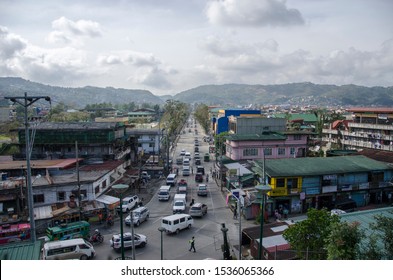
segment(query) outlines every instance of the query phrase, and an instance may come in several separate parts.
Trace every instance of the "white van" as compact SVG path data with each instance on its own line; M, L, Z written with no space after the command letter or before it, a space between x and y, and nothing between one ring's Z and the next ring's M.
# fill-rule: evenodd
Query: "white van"
M177 175L173 173L171 174L169 174L166 180L166 184L170 186L175 186L177 183Z
M191 228L193 224L193 219L190 215L186 214L176 214L162 218L161 222L161 226L165 229L166 233L179 233L181 229Z
M170 198L170 188L172 187L168 186L161 186L158 192L158 200L161 201L168 201Z
M73 239L58 241L54 241L45 243L42 249L42 259L47 260L56 260L77 259L84 260L93 258L96 253L92 244L85 240L81 238Z

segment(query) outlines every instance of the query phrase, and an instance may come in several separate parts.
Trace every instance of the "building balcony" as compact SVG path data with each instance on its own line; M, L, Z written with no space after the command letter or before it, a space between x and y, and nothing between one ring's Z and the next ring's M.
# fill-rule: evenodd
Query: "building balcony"
M376 124L362 123L358 123L350 122L348 124L350 128L360 128L378 130L389 130L393 131L393 125L384 125Z

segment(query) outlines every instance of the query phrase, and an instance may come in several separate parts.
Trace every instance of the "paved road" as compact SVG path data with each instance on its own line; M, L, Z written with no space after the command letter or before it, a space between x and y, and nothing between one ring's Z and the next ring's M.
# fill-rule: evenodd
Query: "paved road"
M188 205L192 197L197 202L202 202L208 205L208 214L201 218L194 218L194 226L190 229L184 230L177 235L169 235L163 232L163 251L164 259L171 260L187 260L213 258L214 259L222 259L223 255L221 249L223 242L223 237L221 229L223 222L229 230L228 233L229 242L233 245L238 245L239 236L238 223L233 218L232 213L226 205L226 201L220 190L214 181L210 179L207 185L209 193L207 197L198 197L196 194L196 188L197 184L194 180L194 175L183 177L179 171L179 179L185 179L188 183L189 187L188 198ZM136 228L134 232L143 234L148 237L148 244L143 248L136 248L135 255L137 260L156 260L160 259L161 253L161 234L158 230L162 217L172 214L172 201L164 202L158 201L156 194L145 206L149 208L150 212L150 219ZM182 134L173 153L174 160L179 154L182 148L194 155L194 138L199 137L201 155L208 151L208 144L202 141L203 134L198 124L198 135L194 135L194 128L191 133ZM113 233L120 233L120 225L118 221L112 228L104 231L105 239L104 243L96 246L97 255L96 259L114 259L120 257L120 254L115 252L109 245L109 241ZM195 245L197 252L188 252L189 246L188 240L195 236ZM204 163L202 157L202 163L207 173L213 165L213 161ZM174 187L170 190L172 199L176 191ZM126 250L126 256L132 256L132 250ZM131 231L129 227L124 226L124 231ZM188 213L188 207L185 212Z

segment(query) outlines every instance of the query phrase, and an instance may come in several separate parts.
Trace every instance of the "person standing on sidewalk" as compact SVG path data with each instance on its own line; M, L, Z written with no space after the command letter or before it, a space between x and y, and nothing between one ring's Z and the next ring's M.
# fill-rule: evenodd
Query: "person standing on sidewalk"
M195 254L196 251L195 246L195 240L194 235L190 241L189 239L190 247L189 251L193 250Z

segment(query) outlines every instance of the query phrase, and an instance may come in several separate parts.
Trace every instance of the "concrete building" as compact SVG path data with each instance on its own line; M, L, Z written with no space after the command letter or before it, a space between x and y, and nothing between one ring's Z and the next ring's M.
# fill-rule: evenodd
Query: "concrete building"
M228 132L231 134L236 134L240 135L247 134L260 134L264 132L274 131L277 132L281 132L286 131L286 118L268 118L261 116L228 116L229 124L229 128Z
M102 161L112 159L120 159L129 154L131 149L129 140L126 136L126 126L122 123L107 123L85 122L66 123L54 122L41 122L43 123L30 124L30 130L34 136L29 140L34 144L31 154L31 159L48 159L71 158L75 158L76 154L76 141L78 144L78 156L83 158ZM24 159L26 154L25 139L25 129L22 127L18 129L19 146L22 154L14 155L14 159Z
M216 119L212 119L213 126L213 130L215 134L219 134L223 132L228 132L229 130L229 117L232 116L260 116L261 114L261 110L257 110L237 109L220 109Z
M306 157L308 137L310 133L299 131L294 132L285 132L281 133L275 132L264 132L260 134L230 135L226 137L226 157L236 161L247 160L256 160L264 158L271 159L283 158Z
M323 129L323 140L328 142L328 145L337 144L342 149L361 149L366 148L387 151L393 151L393 108L350 108L346 110L352 114L352 120L348 122L348 121L335 122L328 127Z

